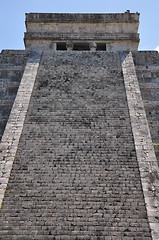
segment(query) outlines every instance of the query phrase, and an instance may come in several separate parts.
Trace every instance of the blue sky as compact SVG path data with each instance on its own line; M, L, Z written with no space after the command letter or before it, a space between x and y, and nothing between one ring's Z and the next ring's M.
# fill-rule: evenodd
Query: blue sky
M99 0L1 0L0 7L0 51L3 49L24 49L23 37L25 30L25 13L32 12L51 12L58 13L62 12L79 13L109 13L124 12L129 9L132 12L140 12L140 25L139 29L140 37L140 41L139 50L154 50L159 44L159 0Z

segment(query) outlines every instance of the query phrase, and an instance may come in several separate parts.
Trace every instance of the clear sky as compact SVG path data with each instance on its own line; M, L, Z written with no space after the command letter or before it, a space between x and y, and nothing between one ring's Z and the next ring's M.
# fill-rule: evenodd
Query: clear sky
M24 49L23 37L25 30L25 13L33 12L37 12L70 13L111 13L124 12L129 9L132 12L140 12L140 25L139 29L140 37L140 41L139 50L154 50L159 44L159 0L94 0L1 0L0 5L0 51L3 49Z

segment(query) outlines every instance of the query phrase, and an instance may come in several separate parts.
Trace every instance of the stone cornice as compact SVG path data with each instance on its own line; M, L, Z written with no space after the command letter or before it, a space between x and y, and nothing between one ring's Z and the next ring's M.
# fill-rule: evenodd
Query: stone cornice
M139 22L139 13L131 13L128 11L124 13L118 13L112 14L114 13L104 14L89 14L65 13L27 13L26 16L26 24L27 22L42 23L50 23L54 22L61 23L71 23L69 22L76 23L124 23L122 22L130 23Z
M45 40L56 40L60 41L72 39L73 40L78 40L83 41L81 40L87 41L91 40L104 41L126 40L137 41L139 42L139 34L133 33L107 33L96 33L98 32L90 33L58 33L54 32L50 33L46 32L38 33L34 32L28 32L26 33L25 34L25 40L34 40L38 39Z

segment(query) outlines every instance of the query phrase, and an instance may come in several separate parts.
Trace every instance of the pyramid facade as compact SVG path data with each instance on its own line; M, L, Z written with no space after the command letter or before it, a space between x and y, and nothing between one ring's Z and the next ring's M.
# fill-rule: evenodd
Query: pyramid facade
M26 32L24 38L26 50L3 50L0 55L0 161L0 239L4 240L19 239L46 239L121 240L159 240L159 120L158 116L159 102L159 54L154 51L138 51L139 37L138 31L139 19L139 14L127 12L118 14L52 14L32 13L26 14Z

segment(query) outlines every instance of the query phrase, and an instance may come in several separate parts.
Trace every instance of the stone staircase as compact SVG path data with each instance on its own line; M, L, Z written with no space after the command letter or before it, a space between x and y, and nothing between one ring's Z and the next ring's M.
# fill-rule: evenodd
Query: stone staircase
M27 54L26 51L25 51L4 50L3 50L0 55L0 140L1 140L7 121L9 117L12 106L20 83L21 79L25 66L27 58Z
M122 71L119 53L95 52L59 52L45 51L41 60L33 92L16 156L0 214L0 240L21 239L56 240L60 239L107 240L151 240L151 236L145 206L131 127Z
M139 83L142 97L150 130L152 138L153 145L155 150L156 156L158 160L158 165L159 163L159 56L158 52L152 51L145 51L147 52L141 51L143 52L139 52L133 53L134 61L136 69L136 71Z

